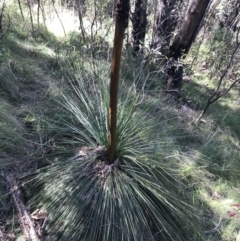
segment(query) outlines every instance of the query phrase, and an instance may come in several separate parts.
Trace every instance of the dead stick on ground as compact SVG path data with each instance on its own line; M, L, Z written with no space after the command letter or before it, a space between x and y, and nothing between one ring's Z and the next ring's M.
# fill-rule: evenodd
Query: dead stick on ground
M219 228L221 224L224 219L224 218L220 220L218 224L217 224L215 228L211 229L212 230L203 231L204 234L208 234L216 232L219 232Z
M8 175L7 178L7 180L10 186L12 198L16 209L17 210L19 222L26 241L41 241L41 240L38 236L34 228L34 225L31 216L29 215L27 210L24 204L22 196L22 193L17 184L16 180L12 175Z

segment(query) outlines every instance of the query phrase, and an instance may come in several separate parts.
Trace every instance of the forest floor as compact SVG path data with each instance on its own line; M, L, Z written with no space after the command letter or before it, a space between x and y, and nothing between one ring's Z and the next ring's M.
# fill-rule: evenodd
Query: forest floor
M70 88L63 82L62 75L68 71L68 67L78 62L81 69L93 73L95 68L100 68L105 75L109 75L110 51L109 42L95 36L94 44L84 44L76 32L67 33L66 38L62 32L59 37L41 27L35 30L33 34L29 32L30 23L19 24L19 17L12 21L12 27L8 29L0 44L0 129L1 133L0 142L0 162L0 240L23 240L17 218L17 214L12 201L8 182L6 178L10 173L19 180L25 175L35 171L42 166L49 164L53 155L56 160L58 151L64 144L56 132L47 130L48 122L51 118L54 121L66 118L66 114L56 100L61 97L61 93L64 88ZM162 102L158 107L164 109L164 117L171 133L169 139L179 146L182 152L191 153L191 159L183 163L183 173L182 178L194 191L196 207L200 208L204 241L240 241L240 141L240 88L235 88L224 97L212 105L198 125L194 123L204 106L209 96L213 91L217 79L209 69L210 61L205 54L206 45L203 44L199 57L189 72L185 75L182 91L182 100L177 103L170 98L162 95L159 80L162 74L152 63L146 64L140 57L131 62L123 61L122 70L122 75L128 82L137 74L142 74L144 82L148 89L144 95L144 100L161 98ZM199 158L204 159L204 165L199 166L194 162ZM127 48L122 56L126 60L130 55ZM70 156L73 151L66 148L66 157ZM191 63L191 58L185 62ZM187 70L190 64L185 64Z

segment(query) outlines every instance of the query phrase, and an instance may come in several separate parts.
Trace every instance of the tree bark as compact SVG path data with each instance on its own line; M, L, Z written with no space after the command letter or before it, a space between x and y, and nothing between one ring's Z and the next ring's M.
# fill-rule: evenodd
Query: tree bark
M172 35L177 23L178 17L176 13L178 11L173 11L177 8L177 4L181 3L183 1L169 0L158 0L158 2L155 15L155 20L153 30L153 35L151 47L158 50L159 51L164 55L167 53L170 42Z
M18 4L23 21L24 19L25 21L22 9L20 0L18 0Z
M18 217L18 219L26 241L39 241L41 240L34 227L34 223L31 217L28 213L27 207L24 205L22 192L20 190L17 183L16 179L11 175L10 174L7 178L7 180L9 184L11 189L10 192L12 196L12 199L16 209Z
M79 0L77 0L77 9L79 21L80 27L79 27L81 30L83 41L86 42L85 32L86 34L86 32L84 28L83 21L83 14L85 6L83 5L85 5L85 1Z
M27 5L29 9L30 17L32 32L34 31L33 17L32 8L32 0L27 0Z
M169 49L168 55L167 56L169 60L166 66L167 77L165 81L165 86L166 90L175 90L177 94L177 97L179 97L179 91L181 88L182 80L183 68L182 64L179 64L179 59L182 58L184 59L196 37L198 33L201 26L202 21L209 5L210 0L191 0L184 18L179 31Z
M112 58L111 69L110 92L109 118L109 128L110 132L109 139L109 145L108 152L109 162L111 165L114 161L116 152L116 141L117 113L117 109L118 89L119 77L121 58L123 42L125 29L127 28L128 24L129 11L130 7L129 0L118 0L116 4L116 15L115 32L113 49Z
M40 23L40 4L41 6L40 0L37 0L37 21L38 27L39 29Z
M135 3L135 7L134 12L132 18L132 22L133 28L132 32L133 44L133 48L134 52L138 52L140 50L140 46L144 43L145 39L147 23L147 12L146 14L147 8L147 0L136 0Z
M240 21L240 4L239 0L236 0L230 3L229 2L225 3L226 5L223 16L221 18L219 23L220 27L226 27L229 29L230 29L235 32L237 29L238 24Z
M170 47L168 56L169 58L173 57L176 60L186 54L187 54L198 33L204 16L209 4L211 0L191 0L188 7L187 11L181 26L179 32L175 38L172 45Z
M5 6L5 0L4 1L1 7L0 12L0 34L4 33L3 32L3 24L2 26L3 22L2 24L3 20L3 14Z

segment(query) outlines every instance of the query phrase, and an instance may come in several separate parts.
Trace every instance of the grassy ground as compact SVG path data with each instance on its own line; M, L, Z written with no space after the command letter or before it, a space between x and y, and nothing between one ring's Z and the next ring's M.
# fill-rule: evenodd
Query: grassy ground
M4 35L0 44L0 93L1 97L0 106L0 157L1 165L0 188L0 231L6 235L6 239L13 240L15 235L17 240L21 240L20 230L9 192L6 176L11 172L18 178L65 157L57 154L65 152L66 157L71 157L78 147L66 146L67 141L70 137L64 127L63 122L72 119L59 103L62 91L71 92L71 87L64 76L68 74L75 74L77 64L77 73L81 72L84 79L105 77L109 75L110 56L109 37L105 40L98 36L94 45L89 45L80 38L76 32L59 37L48 31L43 26L36 29L34 33L30 32L31 27L29 21L22 22L21 17L15 7L8 7L8 11L11 21L10 27L4 29ZM139 79L139 83L132 94L142 91L142 104L147 105L151 99L156 101L155 111L150 118L163 119L166 126L166 133L156 131L156 136L165 136L166 148L163 152L180 152L184 157L181 161L181 177L186 185L186 189L181 191L194 193L193 200L202 217L202 230L207 231L217 227L215 231L203 233L204 240L219 241L227 241L240 240L240 212L234 204L240 203L240 141L240 108L239 89L235 88L229 94L212 105L204 117L204 121L196 125L194 123L216 83L218 77L211 78L213 65L207 56L210 46L203 42L198 59L195 63L192 74L185 80L183 88L187 100L191 100L197 108L190 108L185 103L179 104L173 103L161 95L159 80L161 76L158 69L145 63L141 60L129 61L129 53L125 48L122 75L128 84L134 79ZM238 215L230 216L236 210ZM3 23L8 26L6 17Z

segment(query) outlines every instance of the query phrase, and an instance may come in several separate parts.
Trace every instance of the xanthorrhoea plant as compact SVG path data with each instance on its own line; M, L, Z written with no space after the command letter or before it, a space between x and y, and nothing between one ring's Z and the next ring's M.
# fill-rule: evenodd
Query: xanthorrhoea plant
M151 240L198 240L197 212L185 202L180 190L184 187L178 179L178 159L171 154L162 152L168 144L164 142L164 136L160 139L155 133L157 129L161 134L161 128L167 128L162 122L157 123L155 119L151 118L150 110L138 105L140 96L133 95L131 87L126 92L120 85L118 111L117 116L116 159L113 164L109 164L107 151L108 141L108 121L109 85L106 79L92 80L88 77L85 79L79 75L77 80L71 82L75 95L64 94L63 106L69 111L72 122L67 124L67 128L79 142L79 147L75 156L64 161L45 167L29 188L31 198L32 208L43 208L49 212L48 240L68 240L105 241L120 240L128 241ZM68 139L68 144L70 147L72 141Z
M169 240L180 241L200 239L196 211L186 203L181 195L183 186L179 180L178 165L178 160L172 155L166 159L167 155L163 153L161 143L163 143L155 133L157 129L161 134L162 123L152 118L149 109L139 108L139 96L132 94L131 87L127 92L122 89L118 94L118 81L122 42L119 42L115 34L115 44L118 50L113 51L113 58L111 80L110 87L106 79L92 80L81 75L70 82L74 95L65 94L62 105L68 110L71 117L71 122L66 123L68 129L79 142L79 147L75 156L64 161L53 164L42 169L29 188L30 194L30 200L34 208L45 208L49 214L48 236L47 240L94 241L112 241ZM122 38L125 25L116 25L116 29L121 28L118 36ZM117 4L129 2L124 0L119 0ZM116 7L122 12L121 4ZM67 143L71 145L72 140L70 138ZM109 138L109 123L110 127L110 141Z

